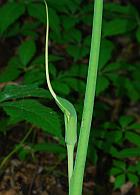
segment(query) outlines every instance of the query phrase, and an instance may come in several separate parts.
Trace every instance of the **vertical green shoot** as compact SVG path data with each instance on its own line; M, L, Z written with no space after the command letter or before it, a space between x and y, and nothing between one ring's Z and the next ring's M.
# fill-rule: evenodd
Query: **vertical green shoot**
M77 154L76 156L76 160L73 173L71 180L70 187L70 195L81 195L82 193L82 188L84 172L86 159L88 144L89 138L92 119L93 110L95 95L96 83L98 66L99 56L100 45L101 35L102 18L103 6L103 0L95 0L94 10L93 25L92 35L91 46L89 64L87 81L85 97L84 104L82 119L78 144Z

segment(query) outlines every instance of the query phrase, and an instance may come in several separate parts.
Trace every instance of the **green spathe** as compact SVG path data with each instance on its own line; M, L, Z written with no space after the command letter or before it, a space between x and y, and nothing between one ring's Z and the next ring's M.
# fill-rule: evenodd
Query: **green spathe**
M48 59L48 41L49 29L49 25L48 8L46 3L44 0L46 7L47 23L46 38L46 42L45 57L46 73L46 77L47 83L49 90L56 102L59 107L64 114L65 126L65 141L67 146L68 160L68 167L69 185L70 183L70 182L73 170L73 159L74 147L77 140L77 115L74 106L67 100L56 95L51 85L49 74Z

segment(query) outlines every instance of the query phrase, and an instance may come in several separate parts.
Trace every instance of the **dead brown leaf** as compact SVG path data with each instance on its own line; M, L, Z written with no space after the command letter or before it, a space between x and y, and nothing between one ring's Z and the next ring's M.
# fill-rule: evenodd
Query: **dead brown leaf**
M7 191L0 192L0 195L18 195L15 190L11 189Z

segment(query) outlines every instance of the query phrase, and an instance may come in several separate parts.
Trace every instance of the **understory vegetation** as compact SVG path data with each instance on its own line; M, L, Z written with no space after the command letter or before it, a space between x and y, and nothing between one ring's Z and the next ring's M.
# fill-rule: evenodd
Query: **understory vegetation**
M8 0L5 2L0 0L0 119L0 191L6 190L12 187L10 183L3 183L7 169L13 166L14 161L19 163L14 165L17 168L22 162L25 166L31 163L37 167L41 165L41 174L46 175L50 175L57 179L55 185L58 183L62 185L61 195L67 193L67 157L64 138L64 126L63 115L55 103L47 87L45 75L45 45L46 15L44 3L41 1L25 0ZM105 1L104 6L103 22L101 46L95 103L86 166L86 170L84 184L84 195L113 195L116 191L119 194L140 194L140 104L140 63L140 18L139 11L136 5L132 3L120 1ZM49 66L51 81L54 90L59 96L67 99L74 105L78 116L78 131L80 128L80 123L82 114L85 91L91 40L91 35L93 12L93 1L89 0L84 1L76 0L47 0L49 11L50 28L49 41ZM46 187L50 181L48 181L42 192L46 190L46 194L60 194ZM34 194L33 189L38 187L27 185L24 195L30 190L30 194ZM22 191L22 182L18 181L21 186L20 190ZM37 194L41 194L39 190Z

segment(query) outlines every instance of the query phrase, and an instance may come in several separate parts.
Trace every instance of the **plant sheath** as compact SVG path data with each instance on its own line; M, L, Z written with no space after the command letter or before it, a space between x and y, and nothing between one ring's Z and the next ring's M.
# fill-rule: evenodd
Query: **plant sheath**
M44 1L46 8L47 27L46 30L46 38L45 57L45 61L46 77L47 83L49 90L56 102L56 103L61 110L64 114L65 126L65 141L67 146L68 160L68 171L69 185L70 183L70 182L73 170L74 151L75 144L77 141L77 114L75 109L72 103L65 99L58 96L53 89L50 80L48 62L48 44L49 28L49 24L48 7L46 1L44 0Z
M82 187L84 172L87 153L88 144L90 132L94 104L96 85L97 75L99 56L100 47L101 35L102 20L103 4L103 0L95 0L94 9L93 25L92 34L91 46L89 64L87 82L85 96L83 112L81 125L79 138L77 151L75 164L73 173L70 184L70 195L81 195L82 193Z

